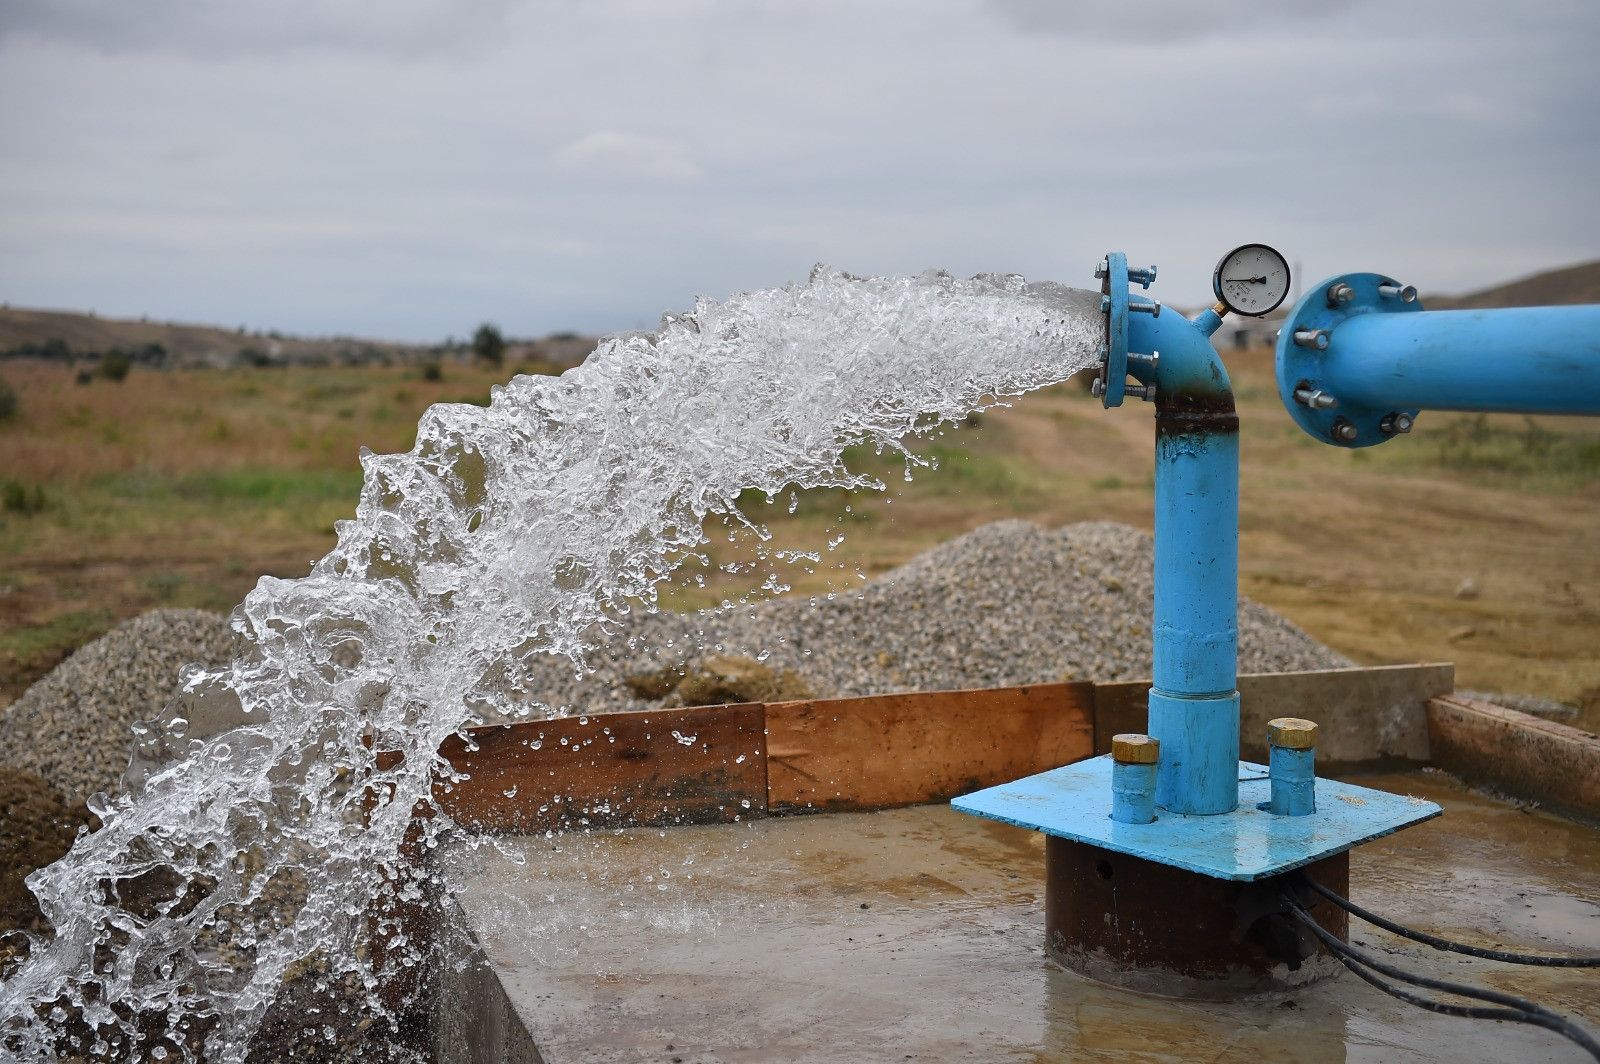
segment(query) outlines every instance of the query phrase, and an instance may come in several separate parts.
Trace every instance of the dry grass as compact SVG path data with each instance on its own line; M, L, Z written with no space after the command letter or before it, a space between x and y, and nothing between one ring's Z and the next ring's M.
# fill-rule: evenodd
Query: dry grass
M0 429L0 474L45 492L42 512L0 514L0 701L14 695L67 650L113 622L162 603L227 609L263 574L297 576L332 544L331 524L354 510L359 445L382 451L409 448L417 415L429 402L483 397L504 371L447 367L444 382L424 382L414 368L146 372L136 369L123 385L75 386L64 368L0 366L22 397L21 417ZM1413 437L1360 453L1325 447L1293 428L1273 393L1268 354L1230 355L1243 419L1243 580L1245 592L1284 612L1315 635L1365 663L1454 659L1462 686L1530 692L1580 704L1591 728L1600 722L1600 427L1591 421L1424 414ZM1153 429L1144 403L1108 413L1073 386L1042 392L933 442L941 467L904 484L900 463L858 454L896 490L873 498L816 492L789 514L787 498L750 507L773 527L772 549L815 550L842 531L846 541L812 574L790 565L779 572L799 593L818 593L893 566L933 544L1002 516L1020 516L1051 524L1103 518L1150 527ZM770 567L760 564L752 576L706 571L667 594L668 604L689 608L736 596L761 583ZM712 531L712 565L753 557L750 542ZM1479 585L1477 598L1454 597L1466 578Z

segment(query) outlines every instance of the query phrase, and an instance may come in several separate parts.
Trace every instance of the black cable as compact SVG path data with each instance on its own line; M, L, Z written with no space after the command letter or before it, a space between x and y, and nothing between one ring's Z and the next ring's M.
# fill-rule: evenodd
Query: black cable
M1509 951L1472 946L1406 927L1376 914L1341 896L1308 876L1301 876L1302 881L1325 899L1363 920L1397 935L1443 950L1481 958L1519 964L1540 966L1586 968L1600 967L1600 956L1556 956L1518 953Z
M1384 963L1327 931L1291 897L1285 895L1284 900L1288 910L1331 950L1344 966L1371 985L1390 995L1431 1012L1453 1016L1525 1023L1552 1031L1576 1043L1600 1062L1600 1043L1584 1029L1567 1018L1531 1001L1504 993L1417 975ZM1457 1005L1414 994L1378 978L1374 972L1411 984L1470 999L1493 1003L1504 1007L1492 1008Z

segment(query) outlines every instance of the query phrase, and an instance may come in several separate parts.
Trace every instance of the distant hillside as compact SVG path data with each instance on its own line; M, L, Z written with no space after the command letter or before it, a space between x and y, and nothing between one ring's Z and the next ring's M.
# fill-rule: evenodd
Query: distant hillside
M1457 297L1443 297L1424 294L1423 301L1427 309L1483 309L1507 307L1600 303L1600 260L1541 273Z
M253 365L347 365L381 363L420 363L434 360L471 357L467 345L420 345L342 336L318 338L288 336L275 332L236 330L204 325L109 318L84 313L7 307L0 308L0 358L33 357L64 361L93 361L113 350L121 351L142 364L170 367ZM509 366L529 359L563 367L580 363L594 345L594 338L564 333L538 340L507 340L506 356Z

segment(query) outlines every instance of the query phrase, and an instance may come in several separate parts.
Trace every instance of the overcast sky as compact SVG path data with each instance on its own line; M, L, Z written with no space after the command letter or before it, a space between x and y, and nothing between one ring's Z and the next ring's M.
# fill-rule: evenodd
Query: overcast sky
M434 340L491 319L517 334L640 327L695 298L803 279L817 260L854 272L1007 271L1089 285L1091 264L1109 248L1161 266L1156 296L1180 305L1206 302L1215 257L1240 241L1275 242L1311 281L1348 269L1389 271L1427 291L1457 291L1600 255L1600 2L1169 0L1120 5L1034 0L3 0L0 24L0 301L300 331Z

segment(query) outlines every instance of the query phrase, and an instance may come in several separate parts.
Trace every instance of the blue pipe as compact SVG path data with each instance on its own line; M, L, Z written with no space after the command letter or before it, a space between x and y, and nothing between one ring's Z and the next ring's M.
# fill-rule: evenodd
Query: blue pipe
M1275 815L1294 817L1310 815L1315 812L1315 749L1292 749L1272 744L1269 750L1270 797L1265 809Z
M1357 315L1331 329L1321 385L1341 401L1368 407L1600 415L1600 305Z
M1120 823L1147 824L1155 820L1155 795L1157 772L1157 764L1113 762L1112 770L1112 800L1111 819Z
M1154 649L1148 732L1161 742L1155 801L1170 812L1214 815L1232 811L1238 805L1239 697L1236 688L1238 548L1238 423L1227 373L1201 326L1170 314L1129 314L1129 350L1159 353L1155 371L1157 418L1155 489L1155 590L1152 634Z

